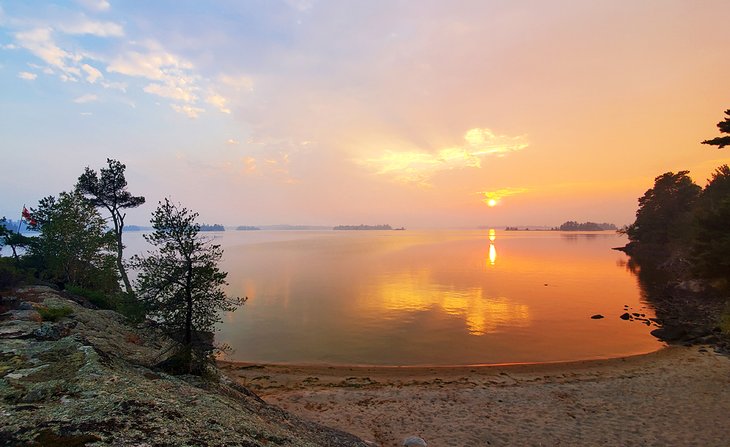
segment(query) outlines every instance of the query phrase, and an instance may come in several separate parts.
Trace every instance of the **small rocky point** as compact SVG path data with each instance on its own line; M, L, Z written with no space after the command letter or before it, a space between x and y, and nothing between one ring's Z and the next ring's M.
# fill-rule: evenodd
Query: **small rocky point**
M169 351L170 343L150 325L129 326L123 316L112 311L93 309L80 298L42 286L31 286L0 293L0 442L0 446L129 446L148 447L179 446L320 446L365 447L366 443L352 435L303 420L263 401L251 391L220 376L216 380L190 376L171 376L155 368Z

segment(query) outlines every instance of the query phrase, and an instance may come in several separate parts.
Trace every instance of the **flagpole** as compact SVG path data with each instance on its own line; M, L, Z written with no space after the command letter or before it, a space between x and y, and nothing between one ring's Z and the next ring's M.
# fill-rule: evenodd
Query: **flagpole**
M18 228L16 232L16 233L20 234L20 227L23 220L24 218L22 210L21 213L21 219L19 221ZM23 210L25 210L25 203L23 206Z

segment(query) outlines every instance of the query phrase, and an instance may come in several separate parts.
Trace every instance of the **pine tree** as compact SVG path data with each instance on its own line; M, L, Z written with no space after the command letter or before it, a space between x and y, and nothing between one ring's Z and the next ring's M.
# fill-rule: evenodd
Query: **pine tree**
M708 140L702 141L702 144L705 144L717 146L719 150L726 146L730 144L730 135L726 136L722 136L718 137ZM730 134L730 108L724 112L727 116L724 120L718 123L717 126L722 134L723 133Z
M114 227L113 229L116 243L116 262L119 273L128 295L133 296L133 290L124 265L123 254L124 245L122 240L122 236L126 214L122 212L123 209L137 207L145 203L145 198L141 196L133 196L126 190L127 184L124 173L126 166L117 160L107 159L108 168L101 168L99 173L87 167L82 175L78 179L76 189L79 193L83 194L87 201L95 207L106 208L110 213Z
M179 372L192 373L201 372L213 349L212 334L215 324L220 321L220 312L236 310L246 299L227 297L222 288L226 283L227 273L217 268L223 252L219 245L213 244L209 240L199 236L200 226L196 221L198 214L164 199L154 212L151 221L155 232L143 237L157 249L148 253L146 257L134 256L131 264L139 270L137 284L138 299L147 306L148 315L159 323L173 339L179 343L180 348L170 368Z

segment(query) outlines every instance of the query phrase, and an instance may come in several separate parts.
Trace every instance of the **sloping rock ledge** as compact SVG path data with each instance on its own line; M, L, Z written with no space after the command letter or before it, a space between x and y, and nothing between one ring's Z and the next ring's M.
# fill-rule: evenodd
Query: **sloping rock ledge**
M364 442L352 435L303 420L264 402L249 390L222 377L218 381L204 381L197 377L171 376L153 369L167 345L162 337L151 328L134 328L126 325L122 316L113 312L83 307L82 301L43 286L32 286L1 293L0 302L0 446L133 446L146 447L179 446L367 446ZM65 308L68 314L53 322L43 321L39 311Z

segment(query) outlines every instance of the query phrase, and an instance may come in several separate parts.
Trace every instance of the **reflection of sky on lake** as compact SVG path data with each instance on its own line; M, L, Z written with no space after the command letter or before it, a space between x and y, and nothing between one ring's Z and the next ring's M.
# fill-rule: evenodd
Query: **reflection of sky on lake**
M622 266L626 256L609 248L626 243L611 231L587 237L556 232L418 231L394 232L366 231L316 232L228 232L215 241L225 248L223 268L229 272L229 293L250 297L241 309L225 316L218 339L234 347L232 358L245 361L371 364L461 364L571 360L623 355L650 351L660 346L644 325L619 320L624 305L642 309L636 278ZM599 312L607 318L591 321L590 316Z

